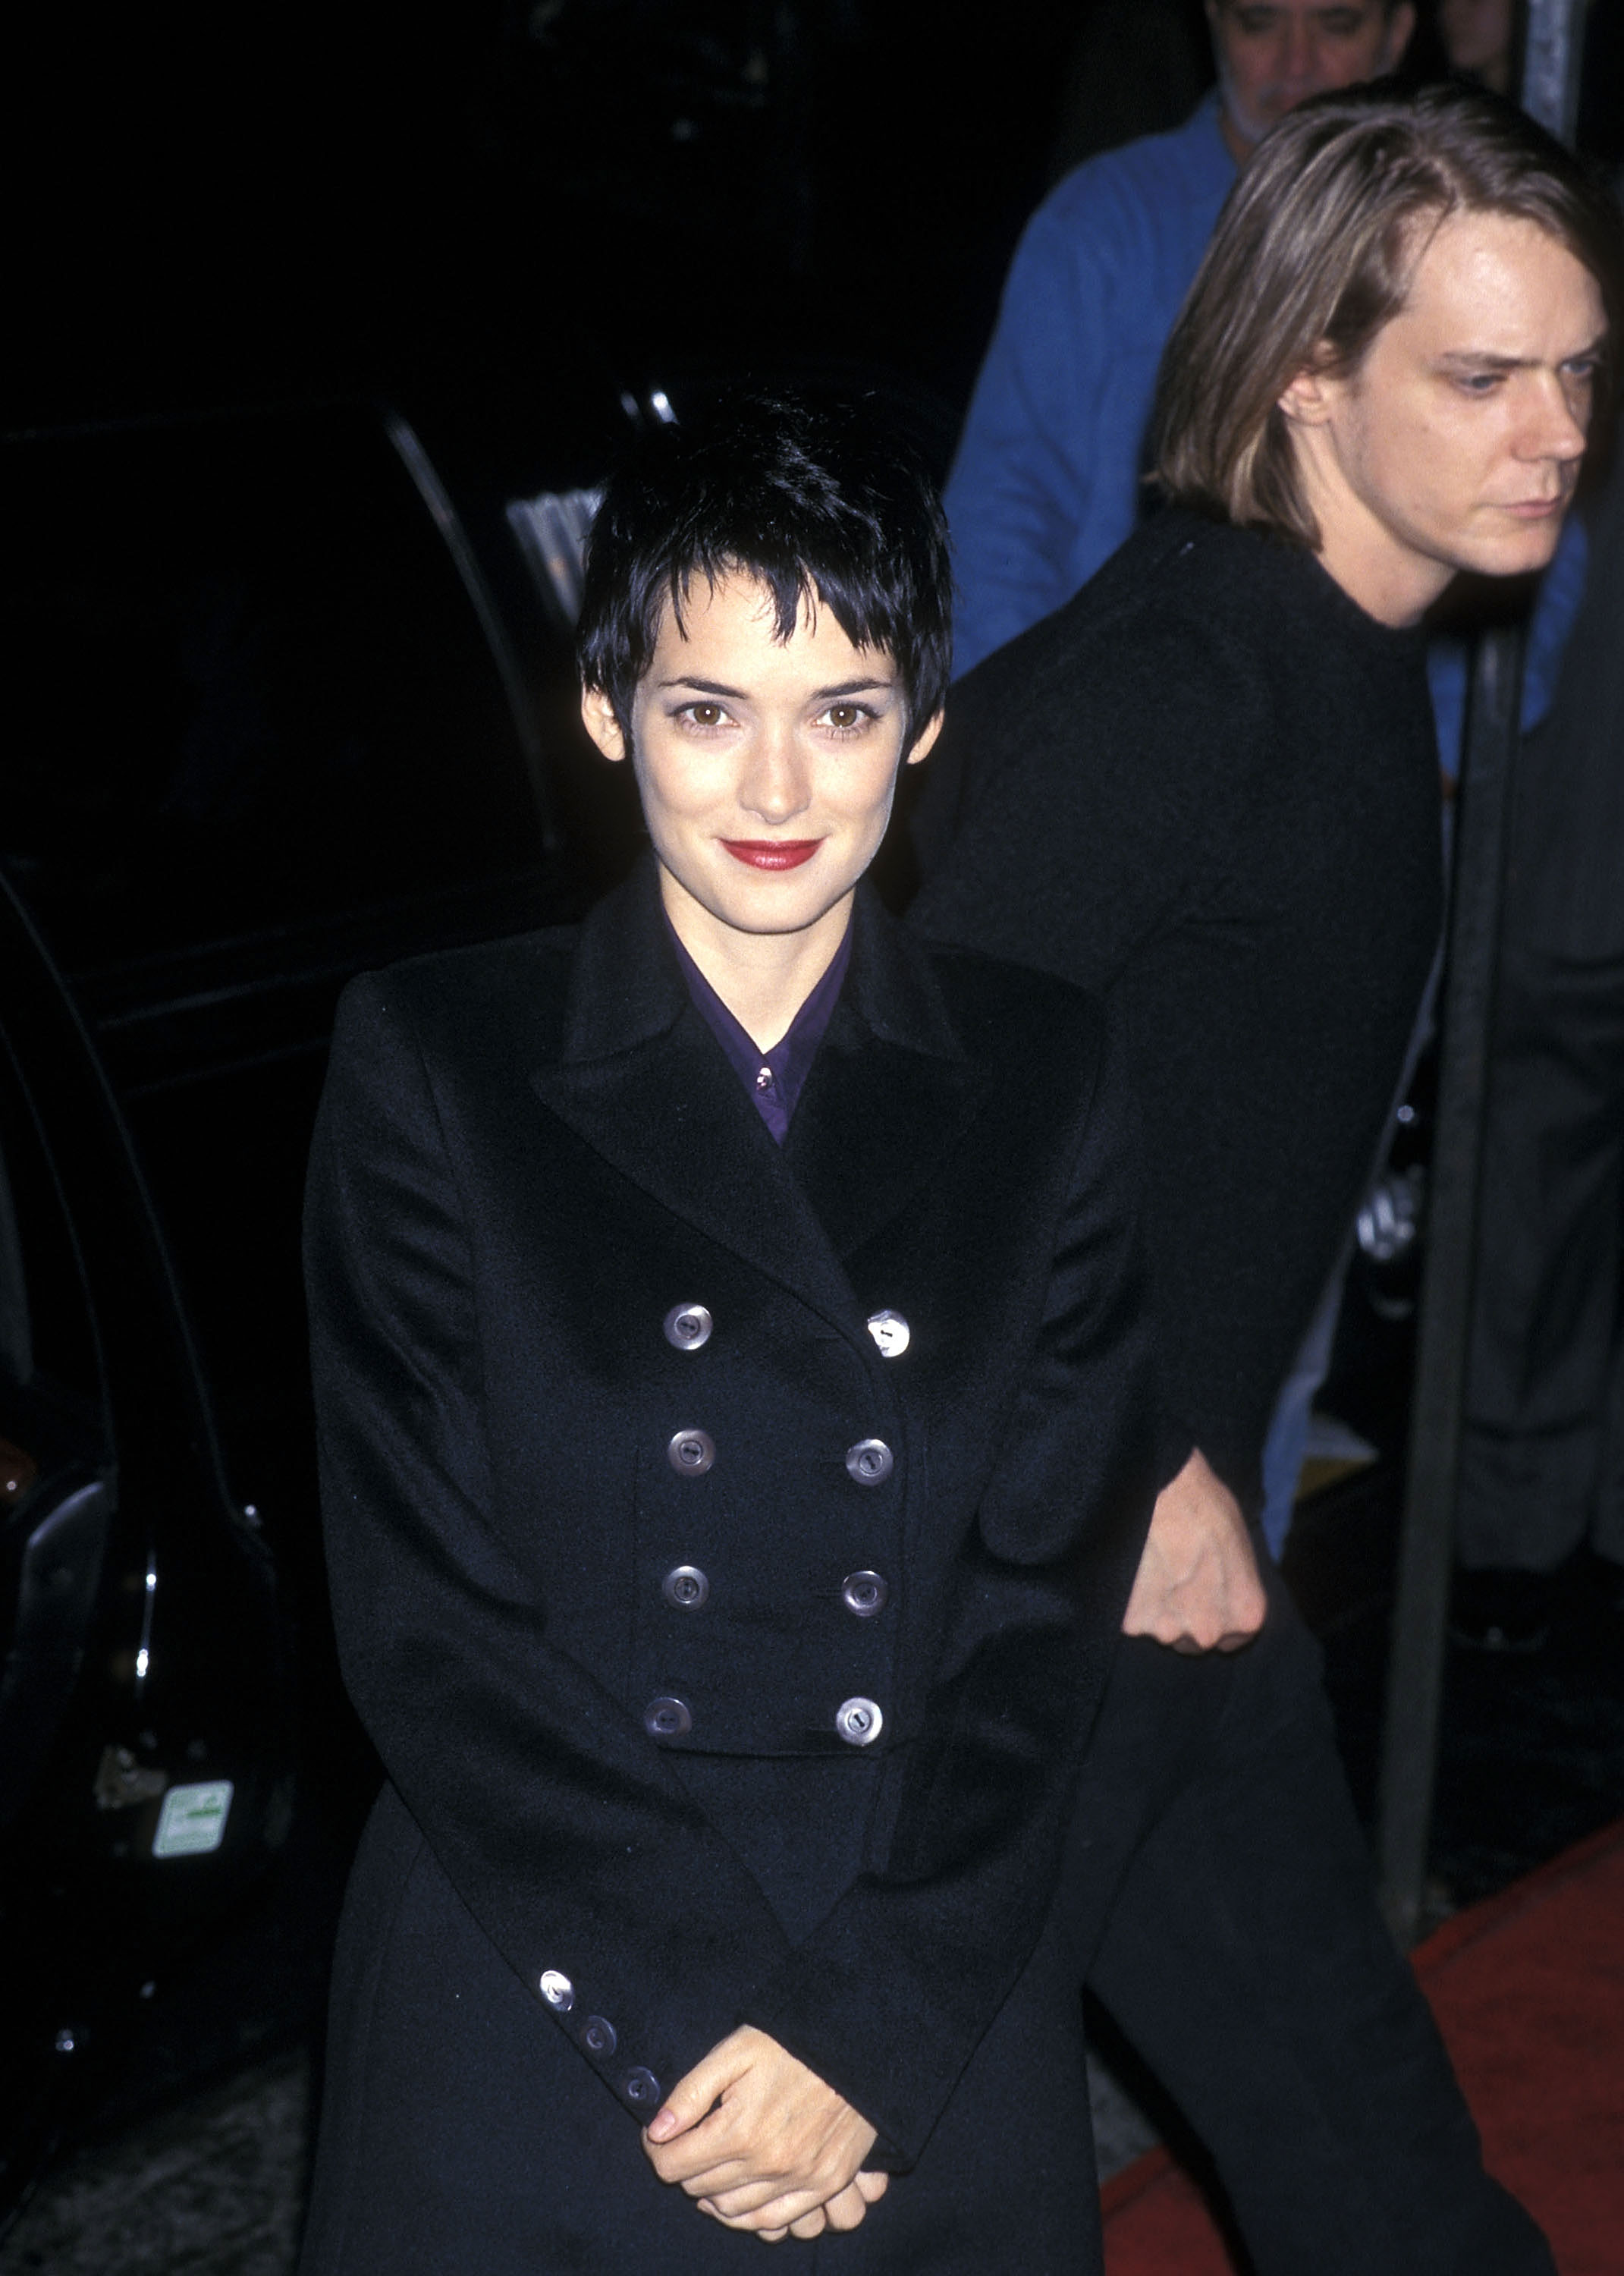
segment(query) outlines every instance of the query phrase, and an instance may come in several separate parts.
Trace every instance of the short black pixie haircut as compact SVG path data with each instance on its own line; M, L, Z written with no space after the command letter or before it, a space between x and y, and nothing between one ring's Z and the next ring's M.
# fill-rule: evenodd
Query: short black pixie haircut
M641 433L611 476L588 540L576 653L583 684L608 696L630 749L633 696L650 662L666 604L678 618L696 577L710 584L743 572L771 594L778 639L792 637L804 601L828 607L854 645L887 653L898 672L907 706L909 747L945 702L951 669L952 589L946 527L936 485L913 446L870 398L812 397L790 389L732 389L678 421Z

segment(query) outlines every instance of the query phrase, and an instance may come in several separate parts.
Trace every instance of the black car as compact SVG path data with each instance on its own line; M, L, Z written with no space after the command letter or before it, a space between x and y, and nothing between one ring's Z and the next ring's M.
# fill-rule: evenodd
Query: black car
M336 996L349 975L411 952L572 917L626 861L636 838L626 792L587 767L565 639L583 499L627 419L662 413L601 388L497 472L473 472L459 514L412 429L390 411L354 403L9 437L3 458L13 573L11 717L0 813L0 1524L6 1643L0 1691L0 1942L13 1992L0 2011L0 2212L17 2198L54 2136L118 2087L121 2053L221 1927L264 1910L269 1867L314 1813L330 1819L330 1895L375 1772L342 1699L325 1631L297 1235L305 1157ZM205 2068L241 2051L241 2030L196 2029L191 2060ZM266 2013L295 1994L266 1985Z

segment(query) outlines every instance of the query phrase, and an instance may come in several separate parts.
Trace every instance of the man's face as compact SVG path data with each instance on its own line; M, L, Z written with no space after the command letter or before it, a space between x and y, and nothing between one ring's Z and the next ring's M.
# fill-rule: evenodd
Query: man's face
M1553 555L1583 455L1605 330L1602 296L1590 270L1537 224L1499 214L1453 215L1436 228L1417 264L1405 306L1377 336L1359 368L1345 378L1302 377L1281 400L1288 416L1308 414L1297 429L1299 455L1324 539L1325 565L1374 613L1398 623L1417 616L1458 570L1504 575L1542 569Z
M1385 0L1206 0L1227 129L1238 157L1256 144L1286 113L1311 95L1376 78L1397 67L1414 28L1414 7L1408 3L1390 7Z
M631 725L634 763L668 912L685 942L713 927L754 934L802 932L842 906L877 851L887 822L909 724L906 695L890 656L854 646L827 607L803 608L790 639L777 639L770 594L742 573L691 588L679 622L667 603L650 664L636 690ZM607 756L624 756L622 735L601 697L588 690L582 707L587 727ZM934 722L909 754L921 758L934 739Z

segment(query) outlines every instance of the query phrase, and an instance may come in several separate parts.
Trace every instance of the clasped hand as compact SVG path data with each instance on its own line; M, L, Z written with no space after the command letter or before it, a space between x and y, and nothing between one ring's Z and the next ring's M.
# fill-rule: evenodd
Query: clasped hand
M888 2187L888 2175L861 2170L877 2139L876 2129L819 2077L767 2034L747 2025L731 2033L678 2083L642 2135L645 2151L661 2180L681 2187L706 2213L729 2227L752 2231L768 2242L855 2228Z

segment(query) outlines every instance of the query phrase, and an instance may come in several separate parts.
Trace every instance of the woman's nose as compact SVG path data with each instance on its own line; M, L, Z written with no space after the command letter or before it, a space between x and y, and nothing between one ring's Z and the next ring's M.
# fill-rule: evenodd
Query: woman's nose
M769 729L757 740L740 791L740 805L769 823L780 824L805 808L809 800L809 782L806 768L790 735Z

